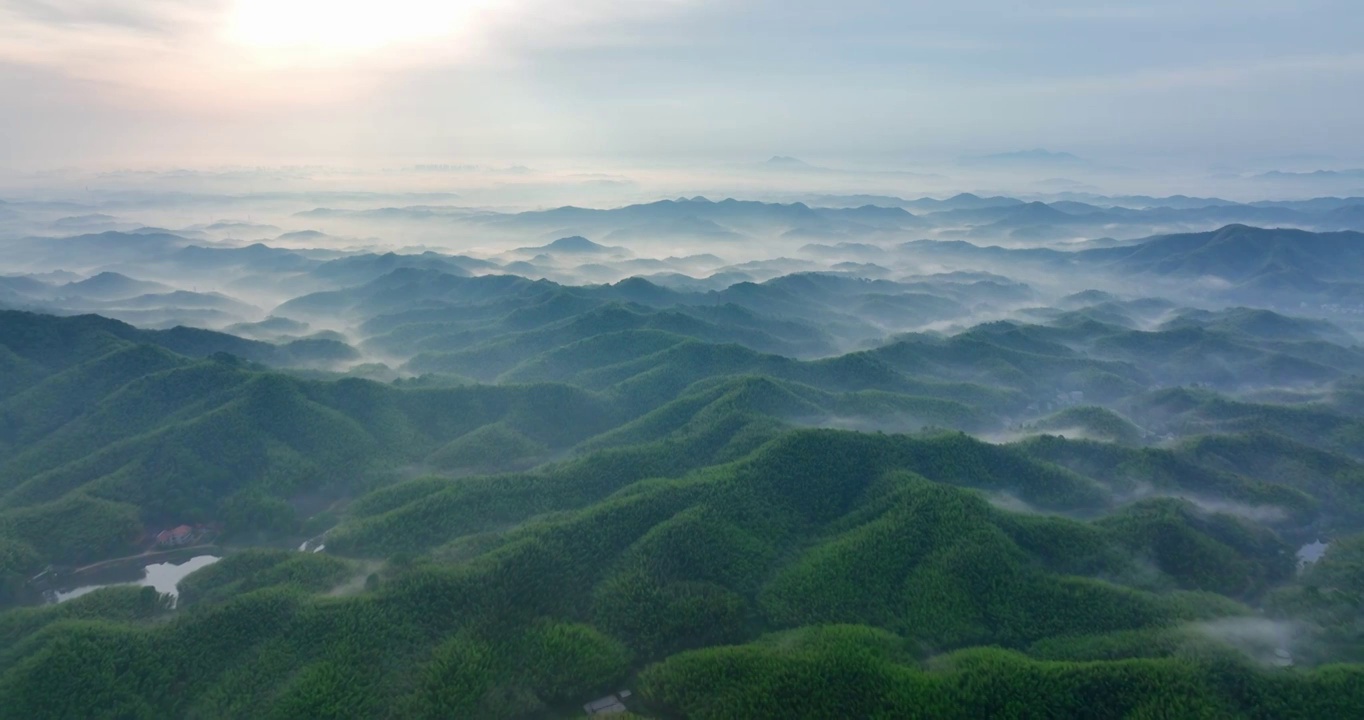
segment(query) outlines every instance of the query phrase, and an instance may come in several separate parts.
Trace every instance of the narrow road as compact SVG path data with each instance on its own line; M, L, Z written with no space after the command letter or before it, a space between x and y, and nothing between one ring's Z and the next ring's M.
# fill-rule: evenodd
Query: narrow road
M161 551L145 551L139 554L106 560L72 570L71 574L73 575L101 568L109 565L141 559L146 559L184 552L190 550L217 549L217 546L211 543L207 543Z

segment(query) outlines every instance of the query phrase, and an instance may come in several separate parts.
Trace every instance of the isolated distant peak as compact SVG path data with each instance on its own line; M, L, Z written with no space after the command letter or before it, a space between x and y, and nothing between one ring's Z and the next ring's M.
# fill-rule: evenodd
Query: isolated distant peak
M110 282L132 280L128 276L112 271L103 271L82 282Z
M801 168L809 168L813 167L808 163L795 157L778 155L770 158L765 164L774 167Z
M278 236L275 240L320 240L328 237L325 233L314 230L297 231L284 233Z
M543 249L565 252L590 252L594 251L605 250L605 246L593 242L584 237L575 235L558 239L548 245Z

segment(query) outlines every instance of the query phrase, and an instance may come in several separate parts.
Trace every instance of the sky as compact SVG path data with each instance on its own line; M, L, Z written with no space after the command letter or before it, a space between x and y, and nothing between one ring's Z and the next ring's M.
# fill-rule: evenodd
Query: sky
M917 161L1043 147L1114 161L1249 163L1276 157L1310 157L1324 165L1364 158L1364 4L1356 0L931 0L382 0L0 0L0 168L333 164L384 166L431 162L533 163L560 160L664 162L757 160L778 154L817 160L901 167Z

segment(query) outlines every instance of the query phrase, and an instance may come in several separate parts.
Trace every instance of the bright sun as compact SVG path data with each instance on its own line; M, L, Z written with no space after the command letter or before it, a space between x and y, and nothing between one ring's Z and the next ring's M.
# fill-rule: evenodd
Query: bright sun
M486 0L236 0L229 20L228 33L231 39L244 45L264 50L295 50L329 54L350 54L403 43L435 39L461 31Z

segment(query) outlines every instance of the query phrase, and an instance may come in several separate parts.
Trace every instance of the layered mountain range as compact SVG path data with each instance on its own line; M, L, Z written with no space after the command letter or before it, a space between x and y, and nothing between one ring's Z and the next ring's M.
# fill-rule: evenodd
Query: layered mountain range
M1330 221L1350 200L1247 204L1189 198L1026 201L960 195L946 200L789 204L692 199L599 210L572 208L519 213L444 207L304 210L305 233L287 220L203 222L180 229L12 237L0 249L0 544L0 717L570 717L619 704L640 717L1347 717L1364 704L1364 349L1359 346L1364 235ZM366 239L381 219L389 229L425 224L451 234L443 246L379 248ZM164 590L146 578L99 582L106 570L205 563Z

